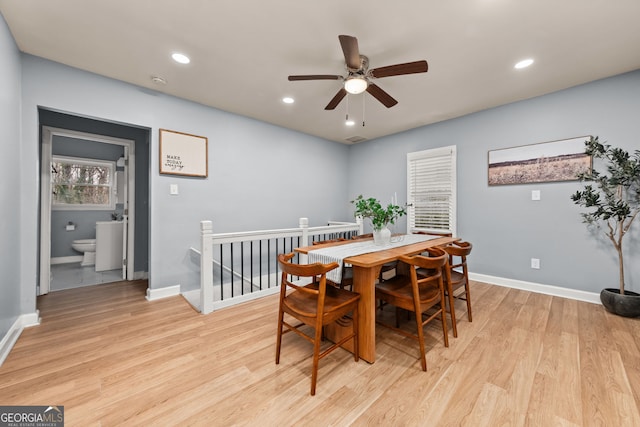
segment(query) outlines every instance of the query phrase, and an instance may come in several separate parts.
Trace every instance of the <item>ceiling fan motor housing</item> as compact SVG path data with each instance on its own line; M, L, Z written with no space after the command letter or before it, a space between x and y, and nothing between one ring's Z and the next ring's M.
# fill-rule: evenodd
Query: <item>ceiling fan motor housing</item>
M361 75L365 75L368 70L369 65L369 61L368 57L364 55L360 55L360 62L361 60L360 67L357 69L352 69L347 66L347 69L349 73L349 75L354 74Z

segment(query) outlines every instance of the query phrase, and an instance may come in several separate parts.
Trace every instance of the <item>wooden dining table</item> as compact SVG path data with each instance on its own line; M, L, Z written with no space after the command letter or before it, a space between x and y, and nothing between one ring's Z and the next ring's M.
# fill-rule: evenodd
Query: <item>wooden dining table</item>
M360 294L358 331L359 357L373 364L376 358L375 341L375 319L376 315L375 284L383 264L396 261L401 257L419 254L431 247L444 246L460 239L453 237L437 237L428 240L352 256L344 257L344 263L352 264L353 272L353 291ZM336 341L350 332L350 326L344 326L334 323L326 327L325 334L331 341ZM302 254L307 254L311 251L320 249L335 245L348 245L357 241L343 241L296 248L295 251ZM343 346L353 352L351 339Z

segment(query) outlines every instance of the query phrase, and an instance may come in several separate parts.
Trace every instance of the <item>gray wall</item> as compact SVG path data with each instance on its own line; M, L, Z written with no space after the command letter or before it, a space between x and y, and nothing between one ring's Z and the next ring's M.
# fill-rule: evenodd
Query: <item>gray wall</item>
M151 129L149 176L149 270L151 288L197 283L197 273L188 256L188 247L199 245L199 220L212 219L217 232L294 226L300 216L308 216L312 225L324 224L328 219L350 220L352 208L348 201L360 193L387 199L396 191L401 201L406 191L406 152L453 144L458 146L459 195L458 232L475 245L471 268L473 272L595 292L612 282L610 275L615 275L615 259L605 241L592 238L579 219L579 209L570 202L569 196L579 185L568 183L499 187L487 187L487 150L592 134L627 148L638 148L640 97L640 72L631 73L350 147L317 138L112 80L28 55L19 55L4 23L0 27L0 71L3 153L20 159L19 164L8 161L1 173L7 182L19 182L19 188L2 186L2 214L15 220L3 229L1 266L3 271L1 313L4 330L19 313L34 313L37 276L38 230L39 130L38 107ZM209 178L203 179L160 175L158 171L158 128L164 128L206 136L209 141ZM639 289L638 229L629 240L628 281L631 289ZM530 257L541 258L541 270L529 269ZM542 191L542 201L529 200L532 188ZM169 184L179 184L180 195L169 195ZM313 178L303 175L313 170ZM17 216L15 200L20 202Z
M348 183L350 199L362 193L386 199L396 190L400 200L406 201L406 153L448 145L457 145L458 235L474 243L474 251L469 263L472 272L504 278L594 292L598 292L604 287L617 287L617 256L609 242L599 234L594 235L581 223L580 210L569 198L581 185L575 182L502 186L487 186L488 150L524 145L587 135L599 135L601 139L632 151L640 148L640 70L561 91L353 146L350 155ZM640 291L640 222L626 240L626 281L631 290ZM541 270L530 269L530 258L540 258ZM541 201L531 201L531 193L533 189L541 191ZM406 220L400 226L406 227Z
M21 169L20 179L23 184L24 215L20 233L24 244L22 268L23 312L33 312L35 308L35 290L37 265L38 185L38 107L151 129L149 215L149 284L152 289L178 285L185 287L197 286L198 273L189 256L189 247L199 247L199 221L212 219L217 232L297 226L299 217L309 217L311 225L320 225L329 220L345 220L349 217L344 202L347 198L346 182L349 147L151 91L28 55L22 55L22 147L29 166ZM209 147L209 178L203 179L160 175L158 169L158 128L170 129L208 137ZM179 196L169 195L169 184L179 184ZM315 171L311 180L302 174Z
M21 182L15 178L20 175L21 166L25 159L21 151L20 126L20 107L21 71L20 56L16 45L1 14L0 16L0 76L0 144L3 160L0 170L0 231L0 340L5 336L20 314L21 284L20 266L21 262L21 229L22 223Z

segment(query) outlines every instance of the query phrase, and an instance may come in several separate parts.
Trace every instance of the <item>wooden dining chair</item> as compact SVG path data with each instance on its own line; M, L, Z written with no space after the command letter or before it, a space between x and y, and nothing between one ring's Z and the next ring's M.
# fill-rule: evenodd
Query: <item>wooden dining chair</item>
M279 364L281 351L282 335L288 332L294 332L313 344L313 359L310 394L315 396L319 360L348 341L353 339L354 361L359 361L358 342L358 306L360 295L356 293L327 285L326 276L327 272L338 267L337 263L324 264L320 263L308 264L294 264L290 262L295 253L278 255L278 262L282 272L279 306L276 353L275 363ZM323 326L337 321L344 322L349 320L352 325L352 333L347 335L320 353ZM309 335L299 328L306 326L313 328L313 335ZM299 323L295 324L288 317L296 319ZM308 284L301 284L300 279L307 282L313 280ZM351 313L351 318L346 317Z
M343 264L343 268L340 283L336 283L330 280L327 280L327 283L338 288L352 290L353 284L353 269L349 266ZM312 245L319 245L327 243L332 243L346 241L349 239L343 238L337 238L335 239L321 240L312 242Z
M408 265L408 274L399 274L392 278L376 285L375 292L375 297L393 306L415 313L417 331L416 335L392 325L378 321L377 323L418 341L420 350L420 358L423 372L427 369L423 326L440 316L445 346L448 347L448 335L445 309L444 282L442 276L443 267L447 264L447 254L440 249L434 248L429 250L431 257L420 255L400 257L399 261ZM432 275L419 277L416 273L416 267L434 271ZM426 312L431 309L435 310L427 314Z
M468 322L472 321L471 301L468 274L467 261L467 257L471 252L472 248L472 244L468 242L460 241L449 244L443 248L449 256L447 266L449 273L445 278L445 292L449 297L449 310L452 321L452 325L454 333L454 337L457 337L457 327L454 300L456 299L465 300L467 307ZM463 288L464 292L457 292Z
M467 304L467 316L469 322L473 321L471 314L471 292L469 289L469 274L467 268L467 257L471 252L473 245L468 242L454 242L442 248L448 255L447 263L445 267L448 271L443 275L444 283L444 291L448 307L447 310L451 319L451 327L454 337L458 337L458 322L455 307L455 299L465 300ZM419 276L427 276L433 272L419 267L416 272ZM464 292L458 292L460 288L464 288Z
M454 338L458 336L457 327L457 318L455 310L455 299L465 300L467 304L467 312L469 321L472 322L471 305L471 301L466 257L470 254L472 247L472 243L457 241L441 248L448 254L448 258L445 268L445 274L443 275L445 290L446 301L448 306L447 310L451 319L453 334ZM433 270L427 270L419 267L416 271L419 277L431 275ZM456 293L460 288L464 288L465 291Z

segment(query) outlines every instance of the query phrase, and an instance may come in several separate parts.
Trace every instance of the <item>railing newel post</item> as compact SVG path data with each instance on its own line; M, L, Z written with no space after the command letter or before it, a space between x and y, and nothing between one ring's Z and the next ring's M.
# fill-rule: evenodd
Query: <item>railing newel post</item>
M309 246L310 242L309 241L309 223L308 218L303 217L299 219L299 227L302 231L301 242L301 247ZM306 254L300 254L299 259L299 264L308 264L308 258Z
M213 248L213 232L212 221L207 220L200 222L201 239L200 284L200 291L201 313L204 314L208 314L213 311L213 258L212 254Z

